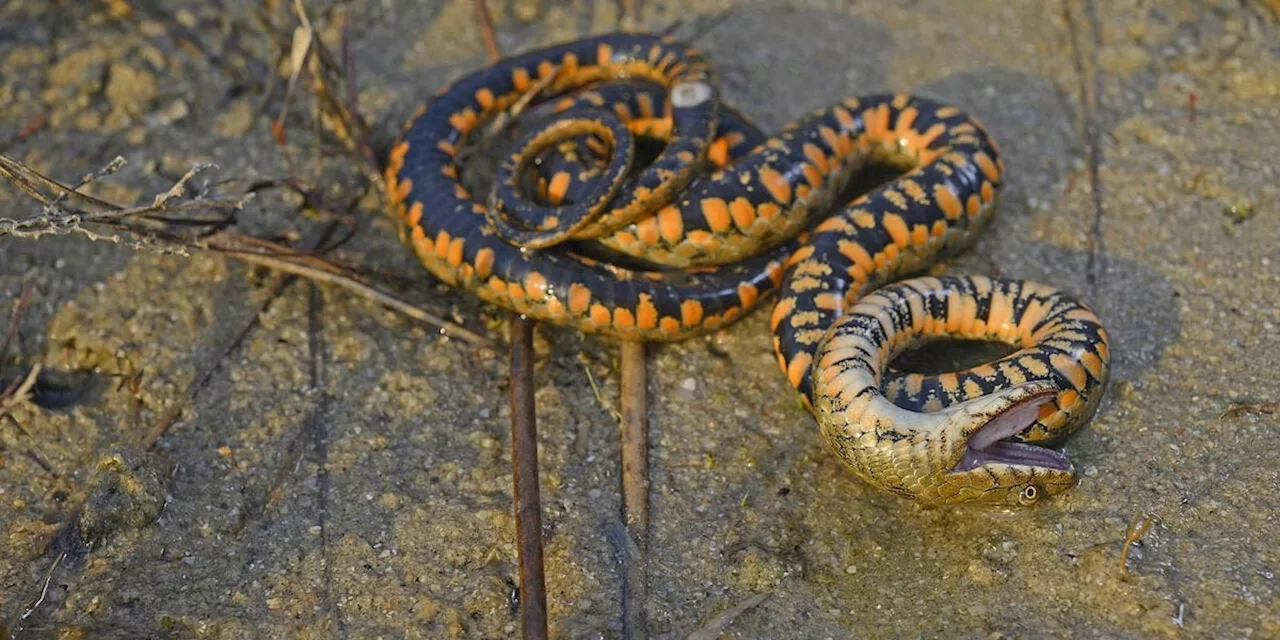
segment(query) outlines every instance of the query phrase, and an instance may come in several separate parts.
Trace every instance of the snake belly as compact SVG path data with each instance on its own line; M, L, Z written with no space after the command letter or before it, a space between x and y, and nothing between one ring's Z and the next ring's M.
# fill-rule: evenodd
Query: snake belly
M770 322L778 365L814 415L833 451L861 478L877 487L928 505L967 502L1026 505L1074 485L1074 468L1063 454L1049 447L1080 428L1094 414L1109 374L1109 340L1095 314L1073 297L1048 285L978 276L900 279L970 245L994 212L1005 169L995 144L981 126L961 110L918 96L899 94L857 96L815 111L769 138L721 105L713 70L697 51L667 37L611 33L517 55L453 82L410 120L390 154L384 177L401 237L434 276L516 313L624 340L675 341L715 330L777 294ZM504 163L492 192L477 199L461 182L460 151L487 123L517 105L558 101L559 115L525 134ZM915 342L937 338L998 340L1018 349L1007 357L963 371L934 375L902 373L888 366L893 357ZM897 165L904 173L845 204L840 197L867 163ZM634 136L658 137L666 146L645 168L634 168ZM594 147L595 159L553 159L556 151ZM621 257L630 267L585 254L583 242ZM531 170L536 198L524 196ZM647 83L647 88L617 89L618 84Z

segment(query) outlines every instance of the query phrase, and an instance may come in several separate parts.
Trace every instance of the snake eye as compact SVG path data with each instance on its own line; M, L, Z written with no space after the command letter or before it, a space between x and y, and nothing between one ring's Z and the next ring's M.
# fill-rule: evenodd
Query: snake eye
M1034 504L1040 499L1042 492L1037 485L1028 485L1022 489L1018 496L1018 501L1020 504L1028 506Z

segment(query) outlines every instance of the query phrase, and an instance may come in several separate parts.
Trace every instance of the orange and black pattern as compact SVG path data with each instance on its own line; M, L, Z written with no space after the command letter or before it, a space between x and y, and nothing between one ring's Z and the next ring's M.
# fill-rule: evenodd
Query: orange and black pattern
M413 119L390 155L386 176L393 214L401 223L401 234L427 268L444 281L476 292L481 298L526 315L624 339L655 341L678 340L714 329L740 316L781 283L784 263L799 244L794 238L768 249L756 241L751 248L757 253L737 263L709 269L647 270L625 269L562 250L528 251L502 241L486 221L487 206L461 185L457 158L460 148L481 123L509 108L540 83L542 98L551 99L593 84L622 77L644 79L664 86L680 119L672 128L674 139L696 138L669 146L647 171L655 181L642 177L629 185L630 205L610 208L616 215L595 225L629 225L636 212L659 211L614 234L625 244L646 243L658 247L683 246L686 252L711 239L709 234L685 227L683 219L671 203L683 194L713 142L718 100L713 74L696 52L662 38L642 35L608 35L558 46L504 60L447 88ZM716 228L781 217L781 205L768 203L760 207L716 201L707 205ZM659 249L646 255L653 262L662 262ZM755 200L761 195L737 185Z
M603 116L613 115L637 138L665 145L673 136L672 106L665 88L652 82L630 80L623 82L605 83L561 99L553 107L560 118L577 110L605 110ZM557 207L565 204L597 201L596 190L603 188L599 182L607 180L603 175L613 158L603 140L593 137L581 137L558 144L553 152L534 156L536 184L532 187L541 202ZM723 169L766 140L766 136L745 115L721 104L715 136L706 153L709 169ZM526 219L534 218L527 210L537 205L508 192L504 206L522 209L517 216ZM634 189L636 180L630 179L623 189ZM509 189L505 182L499 182L498 190ZM514 157L528 159L529 154L517 153Z
M453 84L414 120L393 151L387 175L404 236L429 269L446 281L477 291L483 298L528 315L626 339L677 340L713 329L736 318L781 284L784 265L800 245L797 237L813 215L825 213L861 163L885 158L919 165L902 178L863 197L818 227L809 245L798 254L798 279L781 308L802 314L778 325L779 351L788 363L814 347L805 330L809 311L836 311L828 292L839 294L857 281L906 264L897 254L920 254L920 262L963 239L985 219L999 183L998 156L986 135L963 112L919 98L889 95L850 99L818 112L759 145L722 171L687 178L677 198L654 197L661 180L681 182L661 160L645 170L658 182L633 181L630 196L656 211L620 227L602 240L606 246L653 263L682 269L639 271L603 264L563 251L523 251L499 239L485 222L486 205L466 191L458 178L457 150L481 122L511 106L537 82L555 74L542 93L547 100L594 82L626 74L667 85L669 93L694 85L706 95L687 100L684 108L714 119L717 96L709 66L682 46L651 36L610 34L512 58ZM672 157L695 167L715 137L711 131L705 144L683 144ZM833 269L820 288L808 287L815 255L833 258ZM841 250L850 241L858 244L870 262L847 257ZM708 126L686 125L701 134Z
M884 375L879 387L890 401L904 409L921 412L936 412L960 402L1030 382L1050 380L1057 391L1051 402L1042 405L1035 423L1017 435L1017 440L1054 443L1069 435L1093 414L1109 374L1110 350L1108 336L1096 315L1080 301L1056 288L1035 282L978 276L913 278L885 287L858 302L862 319L850 318L833 331L827 349L838 349L850 335L860 334L881 341L882 352L875 362L862 362L869 372ZM886 369L887 362L905 345L922 338L947 338L1001 342L1019 349L1006 357L960 371L931 375ZM866 315L865 309L883 310L892 323L881 327L882 314Z
M1033 282L976 276L915 278L888 285L857 301L821 341L814 370L814 412L824 435L838 456L868 483L926 504L979 501L1016 505L1033 503L1043 496L1062 492L1074 484L1074 469L1063 453L1046 448L1078 430L1094 414L1109 376L1109 338L1093 311L1058 289ZM1018 349L1005 357L961 371L931 375L893 370L888 363L907 346L930 337L1002 342Z
M512 57L453 83L414 117L391 152L386 178L402 237L436 277L527 316L628 340L671 341L710 331L737 318L777 290L771 322L779 365L810 408L820 403L813 378L832 374L814 364L834 322L869 292L969 244L993 213L1005 170L996 146L979 124L956 108L904 93L853 97L814 112L769 138L721 104L713 71L699 53L668 38L613 33ZM1095 382L1105 381L1106 343L1101 328L1053 335L1075 346L1024 346L1094 354L1066 365L1061 354L1000 363L947 377L887 377L884 390L905 406L941 407L1045 371L1063 386L1054 406L1096 406ZM482 124L533 94L559 113L516 142L487 199L476 199L460 182L459 151ZM1033 318L1043 307L984 279L956 281L948 305L960 304L987 327ZM838 200L865 164L896 164L904 173L846 204ZM665 145L652 162L637 167L636 137L661 140ZM943 329L962 319L949 308L924 324ZM633 268L598 259L601 252L617 255ZM588 258L581 241L596 243Z

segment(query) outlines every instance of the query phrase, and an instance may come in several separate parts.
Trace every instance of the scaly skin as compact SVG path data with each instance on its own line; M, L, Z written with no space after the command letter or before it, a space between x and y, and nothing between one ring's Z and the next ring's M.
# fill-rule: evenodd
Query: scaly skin
M1020 460L1031 464L989 463L964 469L965 456L983 456L979 432L1010 425L1019 443L1057 442L1079 429L1094 413L1110 372L1107 334L1089 308L1052 287L1031 282L970 276L910 279L885 287L857 302L823 339L814 368L814 410L823 434L836 453L861 478L878 487L929 505L976 501L1013 506L1030 504L1075 485L1075 473L1067 458L1051 450L1022 444L1001 443L1007 461ZM886 371L887 363L904 348L927 337L999 341L1019 349L1004 358L960 372L932 376ZM892 403L881 391L882 385L905 406L931 410L922 413Z
M1062 455L1039 447L1020 449L1010 439L1049 444L1073 432L1092 415L1107 379L1109 355L1105 334L1091 311L1044 285L974 277L913 280L873 290L971 244L993 214L1005 170L996 146L980 125L958 109L904 94L852 97L815 112L768 139L743 119L722 111L713 73L699 53L668 38L613 33L511 57L454 83L416 115L391 153L386 172L391 214L400 223L401 237L435 276L515 312L625 340L672 341L718 329L778 292L771 323L779 364L842 459L871 484L929 505L973 501L1026 504L1069 487L1075 478ZM558 100L565 116L528 132L507 160L486 206L461 185L458 153L482 124L536 91L538 101ZM885 364L911 340L942 336L1005 340L1023 349L1014 356L964 372L934 376L904 375L885 370ZM837 200L861 165L887 161L908 171L842 207ZM559 246L565 239L586 240L662 267L641 271L599 262ZM657 137L668 144L652 164L625 178L632 156L631 136ZM542 202L527 201L521 176L534 168ZM606 84L635 80L657 85L628 92Z

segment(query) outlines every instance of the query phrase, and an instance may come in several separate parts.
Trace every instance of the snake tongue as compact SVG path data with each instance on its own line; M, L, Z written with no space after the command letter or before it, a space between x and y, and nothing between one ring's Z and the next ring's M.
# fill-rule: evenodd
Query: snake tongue
M985 464L1001 464L1015 466L1025 466L1050 469L1058 471L1070 472L1074 469L1065 454L1055 450L1019 442L1007 441L999 441L982 450L967 448L965 454L953 471L958 472L970 471Z
M1040 406L1053 400L1055 396L1051 394L1032 397L1005 410L992 419L968 440L965 455L955 467L954 471L967 471L988 463L1042 467L1063 471L1072 471L1072 466L1064 454L1058 451L1007 439L1020 433L1032 425L1038 417Z

